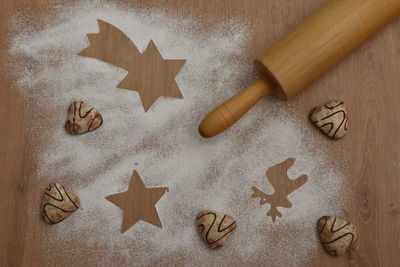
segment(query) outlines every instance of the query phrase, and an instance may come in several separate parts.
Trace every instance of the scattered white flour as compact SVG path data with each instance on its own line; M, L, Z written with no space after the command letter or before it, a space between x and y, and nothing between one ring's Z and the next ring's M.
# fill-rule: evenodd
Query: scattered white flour
M290 114L290 107L273 99L265 99L230 130L213 139L202 139L197 130L199 122L211 109L254 79L253 67L242 63L245 47L251 36L251 27L238 20L228 21L205 31L198 19L154 10L134 9L104 2L93 4L83 2L73 5L56 7L56 12L48 18L44 29L36 30L32 20L20 14L10 24L18 34L12 37L9 53L16 63L17 88L26 98L32 113L37 119L30 129L36 137L38 162L37 175L41 183L57 180L80 196L83 207L62 223L42 229L55 235L55 241L68 247L71 253L87 253L95 255L85 263L75 262L73 257L64 260L70 264L91 264L110 265L116 260L124 265L179 264L199 266L244 265L260 261L271 266L289 266L307 263L319 245L315 231L316 220L322 215L340 213L344 203L343 174L330 160L328 155L312 138L317 132L309 132L305 126ZM123 70L95 59L77 56L79 52L89 45L86 34L98 32L97 18L103 20L117 27L130 37L142 51L152 38L165 58L187 59L176 79L185 99L160 98L145 114L137 92L115 88L127 73ZM163 226L162 230L144 222L139 222L122 235L119 231L122 217L122 211L104 198L108 195L126 190L134 168L138 171L147 187L169 187L169 192L158 202L157 207ZM258 200L251 197L253 185L270 193L274 190L266 181L266 169L290 157L298 159L288 174L294 178L307 173L309 181L288 197L294 206L289 209L279 208L283 216L274 223L266 215L269 205L260 206ZM200 239L194 220L200 209L215 209L232 215L238 222L237 230L228 241L226 246L216 251L209 250ZM96 107L104 117L104 125L94 132L80 136L69 136L64 129L67 108L73 100L82 100ZM55 244L49 242L47 252L60 263ZM29 221L36 224L39 210L35 209Z

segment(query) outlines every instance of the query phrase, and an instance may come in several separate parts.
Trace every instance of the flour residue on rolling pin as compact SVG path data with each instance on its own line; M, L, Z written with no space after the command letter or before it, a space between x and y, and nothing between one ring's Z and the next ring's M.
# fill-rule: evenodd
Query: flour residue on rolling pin
M43 251L50 263L82 264L82 258L74 258L83 252L94 256L86 259L86 264L111 265L117 261L123 265L161 263L167 264L180 263L197 266L253 263L256 259L279 266L297 265L309 261L319 244L315 232L315 223L321 215L341 213L345 198L344 177L339 167L331 160L327 151L311 138L320 133L309 132L307 127L290 115L290 108L271 99L265 99L233 129L222 136L211 140L202 139L197 132L198 123L207 111L254 78L252 64L245 64L244 51L251 37L251 27L239 20L219 21L210 30L204 30L199 19L153 10L135 9L107 3L91 4L83 1L69 6L58 6L53 14L46 18L47 26L37 32L27 17L16 16L10 24L17 34L11 37L10 55L16 64L17 89L25 96L32 114L30 130L33 144L38 144L36 182L42 184L57 180L74 190L81 199L82 207L64 222L52 228L39 225L35 207L27 220L44 234L53 237ZM187 59L176 80L184 96L182 100L163 98L158 100L146 114L143 110L137 93L115 87L125 75L125 71L100 61L76 55L88 45L86 33L98 32L97 18L109 22L127 34L141 51L152 38L164 57ZM140 222L123 234L119 232L122 213L104 198L112 193L126 191L133 168L139 171L147 187L169 187L169 191L157 205L163 228ZM251 196L251 187L256 186L266 192L273 190L266 182L265 171L270 167L290 157L297 159L289 174L292 178L306 173L310 180L288 197L294 207L279 210L283 215L274 224L266 214L269 205L261 206ZM201 241L194 222L197 212L203 209L221 210L237 218L238 229L223 249L211 252ZM69 136L63 128L68 104L77 99L91 103L101 112L105 123L101 128L89 134L77 137ZM66 257L65 248L71 256Z

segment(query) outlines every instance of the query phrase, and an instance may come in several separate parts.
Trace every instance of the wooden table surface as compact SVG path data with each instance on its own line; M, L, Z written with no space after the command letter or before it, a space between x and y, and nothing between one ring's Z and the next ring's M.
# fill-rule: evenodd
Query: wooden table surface
M400 19L391 24L299 96L291 101L302 120L307 121L307 114L315 106L335 98L343 99L348 106L350 119L350 131L344 139L338 142L330 142L329 146L336 155L344 153L351 162L346 172L350 189L351 199L347 205L345 213L360 229L361 237L354 250L347 256L336 258L320 253L313 260L314 266L400 266L400 182ZM7 66L1 60L0 85L0 207L1 212L0 225L0 266L22 266L43 265L43 259L38 250L40 246L40 235L30 234L30 238L26 238L29 228L25 219L28 213L26 202L28 198L31 175L35 169L35 160L31 155L32 147L26 129L26 104L13 85L14 80L7 72ZM138 1L126 1L134 7L154 7L164 9L174 13L203 15L222 21L231 18L239 18L249 23L255 33L246 50L249 62L280 37L329 0L212 0ZM66 1L26 0L1 0L0 5L0 44L1 58L7 53L8 20L18 11L25 10L33 15L42 16L52 4Z

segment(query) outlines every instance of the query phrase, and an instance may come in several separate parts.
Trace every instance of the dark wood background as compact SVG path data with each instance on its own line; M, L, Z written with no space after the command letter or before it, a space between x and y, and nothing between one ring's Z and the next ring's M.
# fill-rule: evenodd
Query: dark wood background
M299 96L290 102L300 114L300 119L306 121L309 111L315 106L335 98L343 99L348 106L350 119L350 131L343 140L327 143L333 155L338 156L343 152L350 163L346 171L352 197L347 206L345 213L360 229L360 239L353 251L346 256L335 258L328 256L321 250L313 260L314 266L400 266L400 68L400 19L391 24ZM28 239L27 231L32 231L25 218L29 212L26 203L30 193L31 175L35 168L35 160L31 153L32 147L26 129L27 124L26 104L13 85L13 78L8 75L6 63L0 59L0 211L0 266L20 266L45 265L39 252L41 241L40 235L30 234ZM280 37L329 0L185 0L157 1L135 0L124 2L136 7L155 7L179 14L194 14L223 21L230 18L239 18L249 23L253 28L255 34L246 51L249 62L253 59ZM18 11L23 10L34 16L44 16L52 4L66 2L62 0L54 1L36 0L0 0L0 54L3 59L7 52L9 34L7 25L9 18ZM265 262L259 265L269 265Z

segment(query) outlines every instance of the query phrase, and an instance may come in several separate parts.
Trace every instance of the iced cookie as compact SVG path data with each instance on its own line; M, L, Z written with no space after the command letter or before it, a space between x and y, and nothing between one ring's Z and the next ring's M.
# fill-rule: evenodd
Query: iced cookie
M68 133L72 135L77 135L82 134L93 131L102 125L103 121L101 114L92 106L81 101L74 101L70 106L68 112L67 123L66 121L65 127Z
M357 228L352 224L342 219L337 218L332 216L325 216L320 218L318 222L318 228L321 240L324 247L328 253L333 256L337 255L341 255L345 253L352 245L358 238Z
M222 247L226 239L231 235L233 231L236 227L236 222L231 216L218 212L207 210L205 210L198 213L196 221L201 234L203 238L207 245L211 248L215 248Z
M348 120L347 111L345 107L344 102L339 100L333 100L324 105L314 108L310 115L310 119L314 124L317 127L321 130L324 134L333 139L339 139L343 137L346 133L348 128Z
M78 196L71 192L67 192L63 186L57 183L54 183L47 188L43 196L41 208L43 217L46 222L50 224L55 224L60 222L68 216L79 208L80 202Z

